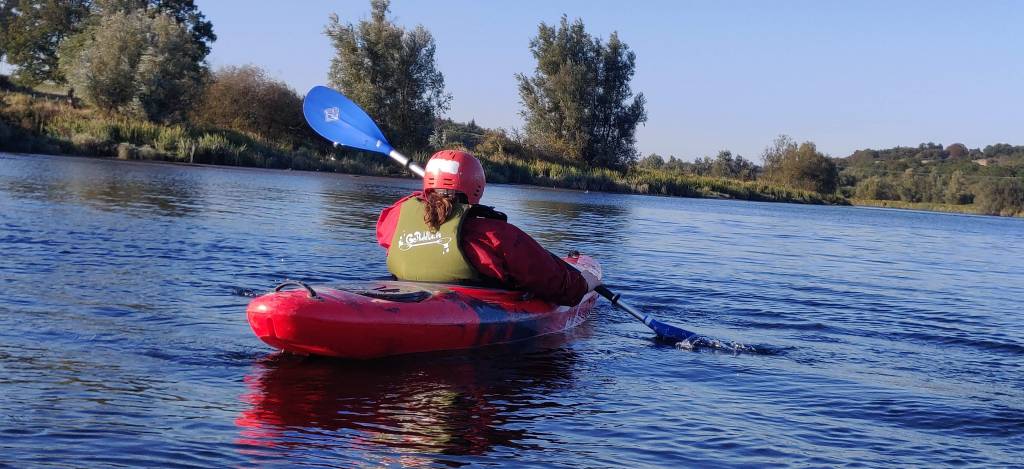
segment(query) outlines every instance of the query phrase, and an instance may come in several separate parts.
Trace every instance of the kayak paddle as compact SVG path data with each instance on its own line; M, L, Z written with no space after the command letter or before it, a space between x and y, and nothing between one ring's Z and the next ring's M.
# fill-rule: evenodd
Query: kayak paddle
M596 287L594 291L607 299L615 306L624 310L642 322L657 334L659 338L669 341L676 342L682 342L697 336L697 334L662 322L655 319L649 315L643 314L621 300L619 294L614 293L603 285Z
M423 178L424 170L392 147L371 117L355 103L341 93L324 86L315 86L304 96L303 111L308 124L319 134L332 142L336 146L343 146L387 155L417 175ZM649 327L662 339L678 342L697 336L695 333L660 322L649 315L642 314L620 299L620 295L614 293L602 285L595 288L596 292L610 301L613 305L626 311Z
M371 117L361 108L341 93L324 86L315 86L306 95L303 102L303 110L306 121L317 133L329 140L336 146L344 146L387 155L420 177L424 176L424 170L392 147Z

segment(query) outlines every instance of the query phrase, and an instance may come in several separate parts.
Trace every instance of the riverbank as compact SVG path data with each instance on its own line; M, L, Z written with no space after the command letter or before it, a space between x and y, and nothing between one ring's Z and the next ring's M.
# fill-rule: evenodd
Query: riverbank
M926 211L980 215L993 215L986 212L976 204L963 204L959 205L955 204L921 203L887 200L878 200L850 198L850 203L855 206L862 206L887 208ZM1024 218L1024 212L1009 213L1001 214L998 216L1003 216Z
M272 141L253 134L231 130L187 125L163 125L124 117L104 115L95 110L76 106L60 95L35 92L4 91L0 95L0 150L23 153L107 157L129 160L147 160L237 166L334 172L378 176L403 176L402 168L379 156L331 148L318 142L305 144ZM491 182L607 192L815 204L849 204L844 198L759 182L699 176L675 171L635 168L624 171L587 167L555 158L526 155L513 149L513 143L502 136L495 136L470 149L480 157ZM425 153L410 155L421 163L430 155Z

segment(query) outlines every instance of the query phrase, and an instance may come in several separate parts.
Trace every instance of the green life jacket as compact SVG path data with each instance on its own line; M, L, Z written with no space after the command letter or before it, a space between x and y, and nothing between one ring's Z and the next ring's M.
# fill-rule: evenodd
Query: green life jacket
M467 260L461 250L461 226L475 206L464 204L455 204L449 219L441 225L437 231L433 231L424 223L425 205L418 197L411 197L400 205L399 217L391 242L387 257L387 269L400 280L431 282L445 282L478 284L487 282Z

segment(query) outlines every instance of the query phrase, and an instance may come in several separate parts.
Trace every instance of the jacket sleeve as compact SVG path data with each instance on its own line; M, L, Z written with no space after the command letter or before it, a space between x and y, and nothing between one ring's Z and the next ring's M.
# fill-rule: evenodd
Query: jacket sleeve
M420 192L416 192L397 201L390 206L382 210L377 222L376 229L376 235L378 243L386 250L389 249L392 238L397 225L400 209L400 205L411 197L419 196Z
M542 299L561 305L571 306L579 303L588 290L586 281L580 272L554 256L527 234L513 225L501 221L484 219L475 219L466 221L463 231L463 251L467 258L481 274L494 278L511 287L527 291Z

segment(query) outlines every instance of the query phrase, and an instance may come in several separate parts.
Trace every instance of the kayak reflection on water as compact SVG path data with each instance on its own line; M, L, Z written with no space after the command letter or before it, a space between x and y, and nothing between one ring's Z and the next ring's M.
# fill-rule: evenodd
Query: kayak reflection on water
M337 449L366 454L394 453L395 457L403 456L403 466L414 462L404 460L411 453L482 455L496 446L525 448L526 430L508 428L509 416L521 423L524 409L552 405L551 395L572 385L576 352L563 346L577 334L554 334L518 344L492 347L472 352L437 353L370 362L352 362L274 353L254 364L252 372L244 379L248 390L240 399L247 405L235 422L240 429L239 444L255 455L261 448L275 454L308 447ZM588 332L586 325L578 330Z

